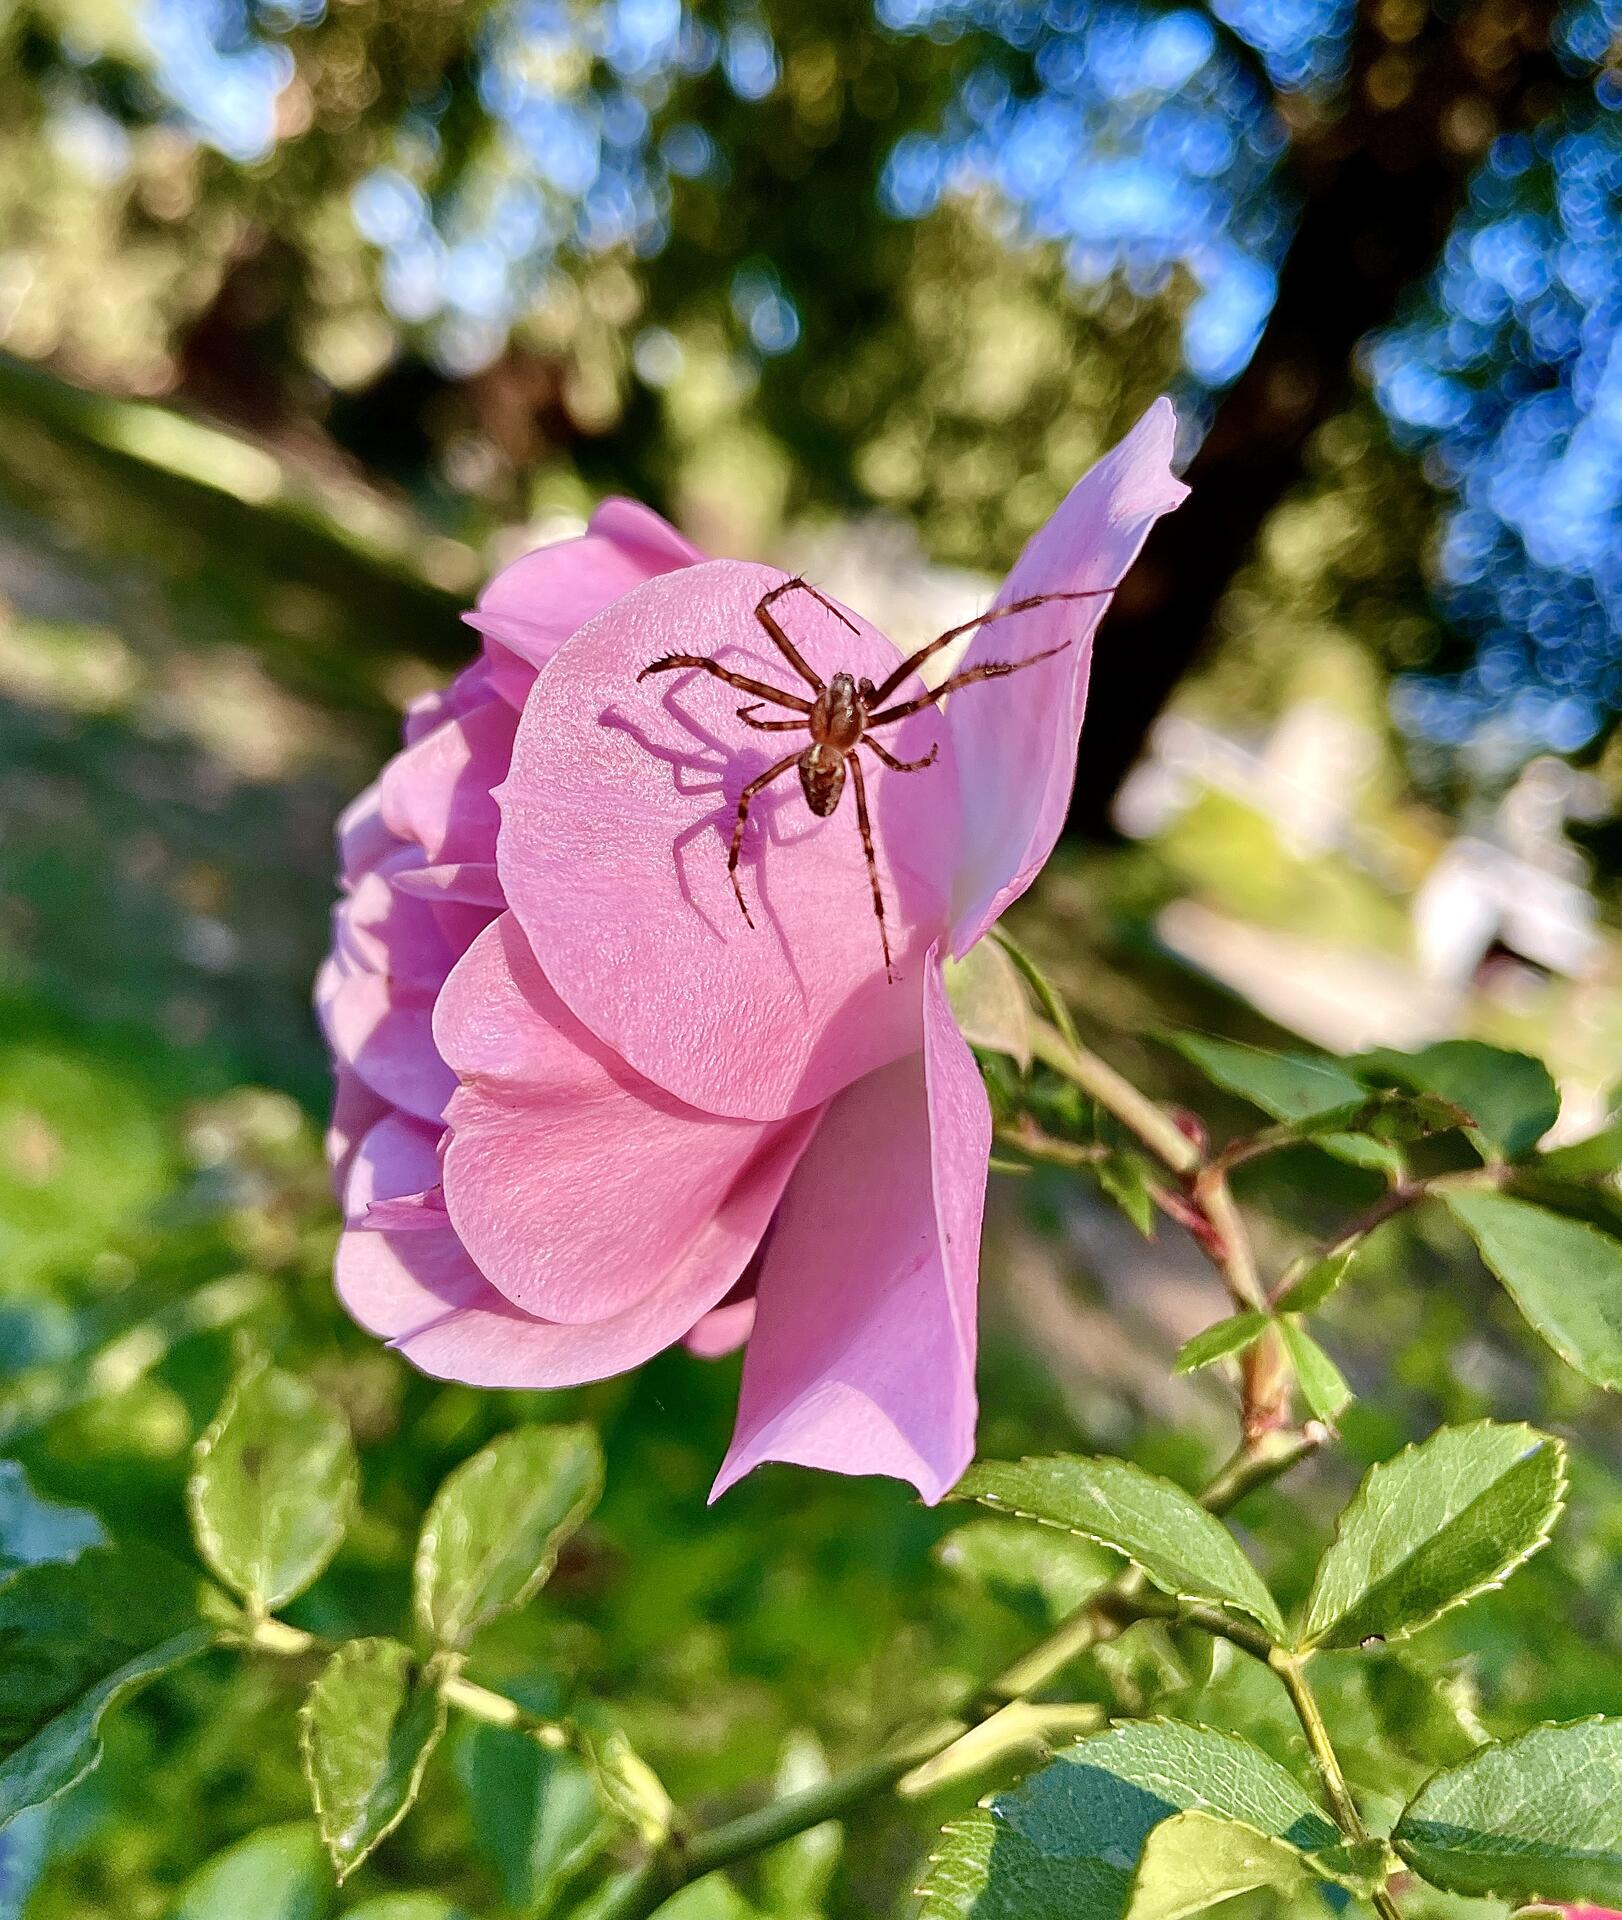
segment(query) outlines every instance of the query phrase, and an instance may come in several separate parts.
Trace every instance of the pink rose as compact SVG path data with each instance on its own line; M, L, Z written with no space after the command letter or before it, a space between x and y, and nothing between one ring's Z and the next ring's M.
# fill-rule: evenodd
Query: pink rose
M1053 848L1068 802L1100 598L1048 602L977 631L960 666L1065 648L1047 662L911 715L879 736L902 761L940 754L917 774L863 760L895 978L888 980L852 800L816 819L791 774L754 800L738 876L754 925L740 916L726 862L741 788L808 737L754 732L737 713L746 696L702 672L637 677L674 651L720 656L731 670L810 697L754 616L774 569L702 556L646 509L614 500L581 539L531 553L494 579L470 619L485 641L479 660L407 716L406 746L339 824L344 892L316 995L338 1075L330 1149L346 1216L335 1275L346 1308L428 1373L488 1386L554 1388L629 1369L678 1339L705 1356L747 1344L737 1429L715 1492L766 1459L908 1479L932 1502L956 1481L973 1453L977 1264L991 1125L981 1078L946 1004L941 962L968 949L1029 884ZM1163 400L1077 486L1020 557L997 602L1115 585L1182 486L1169 471L1174 415ZM796 590L773 609L812 668L884 681L899 655L877 630Z

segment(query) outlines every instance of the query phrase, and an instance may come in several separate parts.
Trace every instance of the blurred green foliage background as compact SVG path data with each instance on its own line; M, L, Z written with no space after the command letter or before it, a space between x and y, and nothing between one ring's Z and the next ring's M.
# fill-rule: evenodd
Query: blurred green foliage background
M609 1497L538 1606L481 1650L487 1677L545 1711L601 1706L687 1803L725 1811L776 1770L848 1759L1008 1656L1064 1606L1062 1555L1013 1585L982 1580L974 1539L897 1487L767 1469L709 1511L737 1370L680 1356L569 1396L485 1395L416 1378L335 1310L326 1277L335 1225L317 1145L327 1089L307 991L326 934L332 816L392 748L402 706L466 653L457 615L488 571L618 489L650 499L710 548L800 564L905 641L965 616L1078 473L1163 389L1180 397L1195 497L1156 539L1105 630L1073 837L1017 920L1100 1048L1161 1094L1196 1095L1156 1033L1180 1024L1344 1048L1466 1031L1547 1054L1580 1134L1622 1072L1622 957L1615 908L1614 568L1518 533L1525 628L1555 635L1502 665L1501 619L1448 572L1475 473L1369 344L1468 297L1429 276L1468 249L1496 178L1587 202L1523 252L1555 262L1621 208L1613 16L1601 5L1303 5L1293 36L1255 7L527 5L511 0L0 0L0 1442L49 1493L183 1552L182 1479L247 1324L341 1402L364 1450L366 1518L296 1619L335 1634L394 1629L421 1507L444 1472L504 1424L568 1414L603 1426ZM1443 1418L1529 1417L1580 1437L1574 1517L1515 1586L1435 1631L1461 1663L1459 1698L1498 1732L1622 1698L1622 1434L1613 1411L1529 1343L1448 1227L1393 1225L1325 1319L1360 1399L1341 1448L1256 1506L1253 1544L1289 1600L1360 1465ZM1206 1269L1168 1228L1147 1244L1095 1193L1043 1176L995 1185L987 1258L982 1450L1113 1447L1192 1483L1227 1451L1232 1409L1221 1383L1167 1377L1175 1346L1220 1311ZM69 1801L0 1835L0 1920L210 1920L228 1897L193 1876L244 1836L304 1819L291 1675L214 1658L162 1684L113 1724L104 1768ZM581 1775L499 1733L458 1726L419 1809L341 1899L432 1891L472 1917L566 1911L565 1867L593 1830ZM746 1874L745 1898L780 1919L903 1913L929 1835L974 1783ZM1251 1675L1142 1626L1082 1667L1078 1694L1244 1729L1294 1758L1292 1723ZM1475 390L1507 485L1519 402L1544 393L1610 433L1615 405L1574 358L1507 339ZM1415 1707L1396 1661L1345 1685L1358 1784L1389 1795L1414 1780ZM1363 1177L1303 1148L1246 1192L1280 1249L1369 1198ZM269 1841L310 1917L333 1902L301 1828ZM689 1920L742 1911L734 1895L698 1888Z

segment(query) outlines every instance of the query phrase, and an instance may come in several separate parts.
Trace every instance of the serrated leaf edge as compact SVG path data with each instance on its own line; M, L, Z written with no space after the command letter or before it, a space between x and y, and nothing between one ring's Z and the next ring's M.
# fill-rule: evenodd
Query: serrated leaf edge
M1205 1735L1247 1751L1294 1788L1331 1829L1339 1830L1333 1816L1293 1773L1254 1742L1238 1734L1200 1722L1177 1720L1165 1714L1146 1717L1113 1719L1104 1730L1076 1734L1065 1744L1055 1748L1047 1765L1051 1765L1061 1754L1119 1739L1143 1728L1168 1728ZM1149 1830L1153 1833L1179 1812L1200 1811L1290 1848L1316 1878L1337 1885L1358 1896L1366 1895L1367 1882L1359 1876L1343 1874L1325 1866L1322 1855L1228 1815L1205 1808L1175 1809ZM945 1849L938 1845L968 1828L969 1816L945 1823L938 1831L935 1849L926 1856L925 1867L933 1867L945 1859ZM974 1810L998 1819L994 1802L1012 1790L1006 1786L991 1789L976 1802ZM912 1889L914 1897L925 1898L932 1894L926 1881Z
M1441 1883L1430 1880L1404 1851L1397 1837L1402 1823L1432 1784L1446 1776L1463 1772L1491 1751L1508 1751L1533 1735L1559 1731L1568 1731L1595 1724L1616 1724L1619 1716L1596 1713L1568 1721L1540 1723L1515 1735L1485 1743L1466 1759L1449 1766L1439 1767L1421 1783L1402 1810L1393 1828L1388 1844L1404 1863L1428 1885L1441 1886ZM1542 1905L1542 1895L1528 1900L1492 1888L1486 1894L1474 1897L1507 1899L1521 1907ZM1562 1907L1562 1912L1570 1912L1570 1907Z
M1183 1343L1173 1361L1172 1374L1181 1377L1217 1364L1223 1359L1236 1358L1263 1337L1273 1322L1273 1315L1257 1309L1247 1309L1214 1322ZM1251 1323L1234 1345L1222 1347L1207 1357L1189 1358L1190 1350L1219 1329L1232 1329L1240 1321Z
M330 1656L310 1686L298 1710L298 1741L302 1770L309 1790L316 1826L339 1886L373 1854L377 1847L401 1825L418 1799L427 1767L447 1728L449 1711L444 1682L454 1676L455 1664L439 1653L422 1662L403 1643L382 1635L357 1637L341 1644ZM419 1670L423 1683L432 1685L436 1706L433 1732L420 1750L408 1775L408 1790L399 1809L346 1865L328 1828L328 1809L323 1801L314 1764L313 1705L317 1689L330 1670L352 1650L374 1645L393 1645L407 1654L411 1669Z
M413 1614L422 1631L442 1649L463 1649L483 1626L507 1613L521 1610L550 1579L564 1544L598 1506L604 1490L604 1465L600 1441L594 1428L580 1421L561 1426L533 1423L540 1430L556 1436L586 1436L593 1446L595 1470L594 1481L552 1529L552 1550L542 1556L515 1596L490 1610L476 1610L450 1637L441 1633L429 1613L433 1556L439 1542L440 1499L451 1482L510 1438L531 1430L526 1426L515 1427L489 1441L448 1473L434 1492L420 1531L412 1566Z
M1522 1299L1518 1284L1510 1279L1488 1255L1473 1230L1452 1204L1452 1196L1443 1194L1443 1199L1449 1214L1475 1250L1482 1265L1504 1289L1522 1319L1535 1336L1581 1378L1607 1392L1618 1391L1615 1386L1589 1372L1566 1339L1557 1337L1538 1322ZM1603 1242L1618 1245L1617 1236L1606 1233L1591 1222L1560 1213L1555 1209L1513 1194L1500 1196L1542 1212Z
M1269 1619L1244 1602L1212 1594L1183 1592L1159 1579L1111 1539L1093 1530L1053 1520L992 1496L977 1493L959 1494L954 1491L947 1497L973 1501L991 1511L1034 1522L1072 1536L1087 1539L1118 1554L1136 1568L1159 1591L1180 1602L1218 1607L1241 1613L1280 1645L1287 1636L1287 1626L1274 1600L1274 1617ZM1111 1460L1113 1464L1129 1464L1145 1478L1175 1492L1220 1527L1221 1523L1175 1482L1130 1463ZM1030 1466L1058 1460L1086 1461L1094 1456L1065 1454L1020 1457L1019 1466ZM1261 1575L1235 1539L1234 1544L1266 1593L1268 1589Z
M276 1367L269 1354L260 1354L238 1367L215 1416L194 1443L185 1489L185 1506L198 1551L210 1570L245 1606L273 1611L306 1590L324 1573L341 1546L359 1499L359 1468L352 1441L339 1506L339 1518L329 1544L309 1572L303 1584L289 1592L261 1595L246 1591L221 1567L223 1537L204 1515L200 1470L206 1465L238 1406L244 1390ZM342 1420L342 1415L332 1407L333 1416Z
M1564 1513L1569 1485L1569 1452L1563 1440L1523 1422L1505 1423L1488 1418L1450 1428L1441 1428L1372 1466L1350 1501L1336 1518L1334 1534L1319 1561L1319 1573L1340 1541L1346 1520L1360 1506L1368 1477L1375 1471L1423 1448L1441 1432L1464 1433L1519 1424L1538 1437L1541 1444L1554 1448L1558 1471L1546 1524L1526 1548L1494 1576L1462 1591L1421 1620L1382 1636L1383 1644L1394 1645L1418 1635L1448 1613L1468 1604L1483 1594L1503 1588L1510 1576L1550 1542L1556 1524ZM1290 1651L1297 1653L1317 1651L1352 1651L1346 1648L1323 1648L1321 1639L1308 1640L1302 1637ZM1310 1614L1319 1579L1316 1572L1303 1609L1303 1627Z

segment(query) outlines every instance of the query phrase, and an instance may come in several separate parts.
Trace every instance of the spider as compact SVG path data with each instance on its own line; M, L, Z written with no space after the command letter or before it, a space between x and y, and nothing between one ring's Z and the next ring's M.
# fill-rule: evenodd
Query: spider
M854 633L858 630L838 606L802 578L794 577L769 590L755 606L754 615L785 660L814 693L810 700L731 670L709 657L685 653L666 655L644 667L637 677L685 669L700 670L759 699L736 711L747 725L761 732L809 732L810 743L781 759L746 784L740 796L726 865L745 923L754 927L737 872L748 813L755 796L791 769L797 769L806 803L814 816L825 818L836 812L849 770L888 980L894 982L883 895L877 871L863 770L856 750L865 745L891 772L912 774L930 767L939 755L938 741L923 758L902 762L871 735L941 701L946 695L978 681L1002 677L1034 665L1067 649L1069 640L1015 662L989 662L954 675L934 689L894 705L885 704L908 676L952 641L975 628L1056 600L1081 600L1107 596L1114 587L1034 595L993 610L945 631L900 662L879 686L840 670L826 684L807 662L770 609L792 590L808 593ZM763 720L754 717L765 703L792 711L796 718Z

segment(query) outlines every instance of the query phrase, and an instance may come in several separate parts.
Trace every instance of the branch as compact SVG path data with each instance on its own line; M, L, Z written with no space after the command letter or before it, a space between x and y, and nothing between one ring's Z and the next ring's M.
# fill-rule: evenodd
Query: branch
M1007 1711L1050 1682L1081 1652L1139 1618L1162 1617L1168 1610L1235 1641L1260 1658L1268 1658L1269 1645L1226 1616L1202 1608L1196 1615L1146 1591L1139 1576L1130 1569L1075 1612L1005 1672L964 1702L961 1716L908 1736L877 1757L810 1789L683 1840L678 1837L614 1881L588 1909L590 1920L649 1920L676 1892L705 1874L765 1850L855 1808L883 1792L923 1793L933 1784L933 1763L1002 1715L1009 1734L1028 1742L1029 1722ZM1247 1439L1201 1493L1201 1503L1214 1513L1224 1513L1253 1490L1276 1479L1323 1443L1322 1429L1309 1428L1297 1433L1273 1431Z

